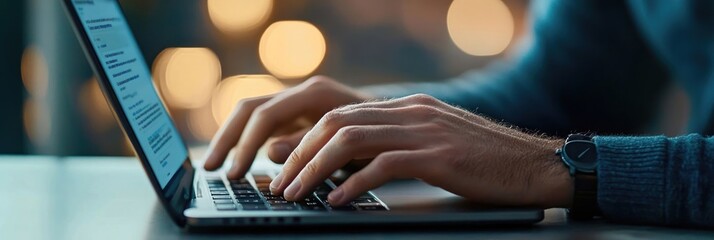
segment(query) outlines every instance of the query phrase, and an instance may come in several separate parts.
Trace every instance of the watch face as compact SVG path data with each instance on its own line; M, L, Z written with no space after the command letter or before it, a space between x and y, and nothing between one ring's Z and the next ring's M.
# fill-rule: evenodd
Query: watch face
M567 143L564 147L564 153L569 161L576 169L580 171L591 172L595 170L597 166L597 154L596 147L594 143L590 141L579 140L575 140Z

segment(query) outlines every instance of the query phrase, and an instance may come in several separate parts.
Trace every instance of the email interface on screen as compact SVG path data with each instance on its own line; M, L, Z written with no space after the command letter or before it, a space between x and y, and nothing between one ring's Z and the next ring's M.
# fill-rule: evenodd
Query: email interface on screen
M137 139L160 185L163 189L182 164L188 155L183 142L154 88L149 70L116 0L72 0L83 27L86 31L101 64Z

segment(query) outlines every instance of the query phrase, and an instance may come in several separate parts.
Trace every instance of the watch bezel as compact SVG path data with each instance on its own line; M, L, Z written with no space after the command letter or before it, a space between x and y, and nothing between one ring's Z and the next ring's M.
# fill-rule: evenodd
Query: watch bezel
M568 154L567 148L574 145L579 144L585 144L592 145L592 149L596 150L596 146L594 142L586 140L571 140L573 141L566 142L562 148L561 153L565 163L574 170L578 172L593 173L595 172L598 166L597 155L594 156L595 159L592 159L592 161L582 161L571 158Z

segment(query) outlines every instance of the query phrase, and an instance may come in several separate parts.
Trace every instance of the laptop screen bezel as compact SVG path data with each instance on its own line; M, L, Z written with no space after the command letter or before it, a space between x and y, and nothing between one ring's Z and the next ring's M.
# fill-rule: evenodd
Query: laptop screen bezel
M95 50L72 2L74 0L62 0L65 10L69 17L76 35L92 68L98 79L99 85L104 94L105 98L113 110L114 115L118 120L122 129L130 141L136 154L140 160L141 164L162 204L169 213L172 219L181 227L185 226L186 218L183 213L193 196L193 179L195 170L191 164L190 157L188 154L180 167L163 189L160 185L155 175L123 110L115 93L112 89L109 80L103 68ZM125 14L118 1L121 17L126 21ZM126 27L131 31L130 25ZM171 124L175 126L172 119ZM162 101L163 108L166 108Z

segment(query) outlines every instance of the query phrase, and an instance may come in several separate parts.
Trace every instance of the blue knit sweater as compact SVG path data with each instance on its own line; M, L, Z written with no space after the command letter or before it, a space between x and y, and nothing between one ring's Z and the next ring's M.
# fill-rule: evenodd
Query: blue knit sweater
M470 72L450 81L379 86L366 89L379 95L393 97L419 93L427 93L450 103L520 126L562 136L570 132L597 131L601 135L595 138L599 153L599 172L598 202L604 216L614 221L639 224L714 227L714 137L705 137L714 133L713 115L714 97L714 0L632 0L628 1L590 0L538 0L532 2L533 37L521 46L522 52L513 61L496 64L486 69ZM687 92L691 106L688 127L689 135L678 137L607 136L607 134L642 133L654 117L665 88L676 83Z

